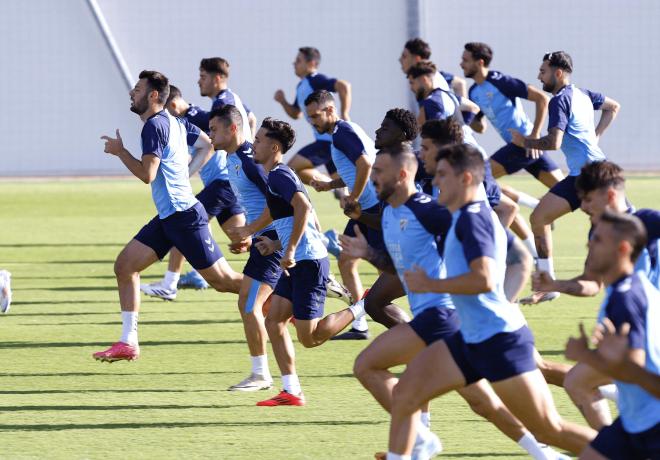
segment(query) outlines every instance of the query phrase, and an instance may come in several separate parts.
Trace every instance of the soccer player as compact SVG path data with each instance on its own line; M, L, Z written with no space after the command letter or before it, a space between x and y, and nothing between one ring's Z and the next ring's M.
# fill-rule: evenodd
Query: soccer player
M142 155L140 159L135 158L124 146L118 129L115 137L101 136L105 141L105 152L118 157L131 173L146 184L150 184L153 198L158 214L122 249L115 262L114 269L117 280L122 317L122 334L120 340L105 351L94 353L93 358L102 361L133 360L138 358L140 353L137 327L140 302L139 279L142 271L167 254L172 247L177 247L196 270L218 291L239 293L242 276L231 269L209 232L207 214L193 194L188 175L188 145L207 152L212 148L210 138L195 126L186 121L172 116L163 108L169 94L169 83L167 78L159 72L145 70L140 73L138 82L130 92L131 105L130 110L138 115L144 124L141 135Z
M321 55L318 49L311 47L300 47L293 64L295 75L301 79L296 88L296 96L292 104L288 104L284 92L280 89L276 91L274 98L291 118L298 119L302 114L311 123L307 114L304 103L308 96L314 91L323 89L332 92L336 92L339 98L341 107L340 117L348 122L352 97L350 83L344 80L329 77L318 72L321 59ZM314 169L325 164L328 174L337 179L336 167L332 161L330 150L332 141L330 133L321 133L314 129L315 142L304 147L289 160L288 164L298 175L305 184L309 184L312 179L317 177L325 181L329 178Z
M266 352L267 336L264 321L263 306L272 293L281 273L280 263L281 251L265 256L261 255L257 245L262 236L277 241L277 233L272 225L268 225L254 234L249 257L243 271L243 277L238 300L238 305L242 319L252 364L251 374L239 383L230 387L229 391L254 391L268 389L272 386L272 379L269 369ZM211 112L209 126L214 149L227 152L228 179L238 198L239 203L246 211L248 225L260 220L270 220L266 205L266 197L268 190L266 174L262 166L254 162L252 144L245 139L243 132L243 120L240 112L234 105L225 105Z
M571 57L563 51L544 54L538 77L543 85L543 90L554 94L548 105L548 134L538 139L533 139L524 136L516 129L508 129L512 136L511 142L521 148L547 151L561 148L565 156L569 169L569 176L556 184L543 197L530 216L530 220L538 254L537 269L549 273L551 277L555 277L552 256L552 243L551 224L560 217L580 207L580 201L575 188L575 181L582 167L588 163L605 160L605 156L598 145L599 139L616 116L620 106L617 102L599 93L580 89L570 83L573 66ZM556 291L548 293L534 293L528 303L554 299L560 294ZM602 115L597 126L594 122L594 110L602 110Z
M313 179L309 184L319 192L348 187L350 193L340 199L341 208L359 206L363 215L380 216L380 204L369 178L375 153L374 143L366 134L362 128L355 123L341 119L337 112L332 94L325 90L317 90L310 94L304 102L309 120L318 132L331 135L331 154L340 178L326 181L319 178ZM361 299L364 293L358 270L359 260L340 253L338 263L343 283L350 292L354 299ZM350 218L343 233L354 236L354 225L359 225L373 247L383 248L382 233ZM352 325L351 332L355 339L368 339L368 327L365 316Z
M357 227L355 237L342 235L341 240L346 251L354 256L365 258L381 268L397 274L402 280L406 271L422 267L430 277L441 277L442 261L439 248L451 224L452 217L448 210L440 205L430 196L417 191L415 183L417 160L409 144L403 143L379 151L372 169L371 177L380 200L387 203L383 209L382 225L386 249L380 251L370 247ZM366 389L370 391L385 410L390 411L392 391L398 379L388 370L395 366L407 363L427 346L458 333L458 318L449 295L437 293L413 293L408 291L407 295L414 317L412 321L395 326L379 336L355 360L354 373ZM459 391L475 412L491 421L508 436L528 450L534 458L548 459L548 449L542 449L536 441L508 411L486 382L481 380ZM438 439L422 426L417 441L419 458L427 458L441 449ZM422 417L422 425L427 426L429 422Z
M296 174L282 162L283 155L290 149L295 140L295 132L288 123L266 117L256 135L254 146L254 160L268 172L268 193L266 197L269 212L278 236L278 245L284 251L279 264L284 271L275 287L266 321L266 327L282 377L283 390L273 398L259 402L258 406L305 405L305 400L296 371L293 344L287 328L291 317L295 318L295 326L299 342L306 348L319 346L364 314L363 302L359 302L346 309L323 317L323 311L326 294L326 283L329 272L329 261L315 219L315 213L304 186ZM276 246L267 238L262 236L262 241L270 252Z
M196 197L204 207L210 219L215 217L222 228L232 241L231 247L240 252L241 241L232 237L228 230L245 224L245 217L243 209L237 200L228 179L226 152L222 151L211 152L210 158L207 151L200 155L193 151L193 156L188 168L190 177L198 171L205 187ZM174 300L177 295L177 285L180 281L183 286L192 286L198 289L204 289L208 287L208 283L194 269L181 277L181 273L185 259L175 246L170 253L167 271L162 279L154 283L144 284L140 286L141 291L148 295L168 300ZM186 113L190 112L190 106L183 98L179 89L170 84L170 93L166 102L166 109L174 116L181 116L186 117ZM199 128L208 130L208 121L204 121ZM222 98L221 102L214 103L218 107L222 107L227 100Z
M6 270L0 270L0 313L5 314L9 312L11 304L12 299L11 280L11 273Z
M600 313L609 319L615 328L621 328L625 322L630 325L629 341L630 349L628 355L631 360L655 374L660 372L660 293L648 280L644 274L635 270L636 259L646 246L646 232L641 220L628 214L605 211L600 217L589 243L589 251L586 264L589 271L600 276L607 286L607 297ZM602 429L591 443L582 453L580 458L586 460L617 459L651 459L660 458L660 399L654 397L639 386L616 381L620 396L617 405L620 416L613 424Z
M534 340L519 309L505 299L502 286L505 269L506 234L490 207L478 199L477 190L484 177L484 161L481 153L467 144L447 147L439 153L435 182L442 192L439 199L453 214L452 226L444 243L445 278L431 278L419 267L404 273L404 280L409 290L416 293L449 293L460 317L460 332L446 341L437 341L414 358L394 388L388 459L409 459L413 438L413 421L421 404L435 396L463 387L482 378L487 379L506 406L538 440L579 454L595 435L595 431L562 420L555 407L548 387L536 365L534 355Z

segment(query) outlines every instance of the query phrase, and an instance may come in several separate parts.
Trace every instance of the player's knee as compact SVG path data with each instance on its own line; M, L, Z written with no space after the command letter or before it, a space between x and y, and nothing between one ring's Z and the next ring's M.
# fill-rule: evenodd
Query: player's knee
M365 380L371 368L368 357L366 356L364 351L359 354L354 363L353 369L353 373L357 379L361 381L361 382Z
M592 390L584 380L580 374L580 373L574 366L566 375L564 381L564 389L573 401L579 401L589 397Z
M302 333L298 332L297 337L298 337L298 341L306 348L313 348L321 344L316 340L312 334Z
M483 418L489 420L493 419L496 412L498 408L488 399L483 399L469 398L468 402L472 411Z
M405 381L399 381L392 390L392 412L399 414L411 414L418 410L422 402L417 400L415 388L405 383Z
M120 256L116 260L114 266L114 272L117 278L129 278L135 275L136 271L132 267L128 260Z
M533 229L536 228L541 228L552 223L547 213L543 210L541 206L537 206L530 215L530 223Z

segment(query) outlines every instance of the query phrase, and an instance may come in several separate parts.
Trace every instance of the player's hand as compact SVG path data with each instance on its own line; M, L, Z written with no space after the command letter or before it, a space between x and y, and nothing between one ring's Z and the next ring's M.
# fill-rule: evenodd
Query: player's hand
M348 112L341 111L341 119L342 119L346 121L350 121L350 116Z
M344 211L345 214L348 215L346 212L347 206L349 209L353 209L357 206L360 206L357 200L353 198L349 195L344 195L340 197L340 206Z
M579 326L580 337L570 337L567 342L566 346L565 353L566 358L575 361L580 361L590 352L588 342L587 336L585 332L583 323L580 323Z
M249 236L248 239L237 242L233 242L228 245L231 253L236 254L240 254L246 252L248 252L252 243L252 240Z
M354 229L356 236L354 237L342 234L338 235L340 245L342 249L342 252L349 256L349 257L367 259L369 247L367 240L360 230L359 226L354 224Z
M532 290L536 292L552 292L556 290L554 286L554 280L549 273L544 271L532 273Z
M354 220L358 220L361 215L361 206L358 201L353 201L349 202L345 202L344 207L344 214L350 218Z
M618 380L626 381L625 363L626 363L629 351L629 340L630 324L626 323L622 324L618 334L613 324L608 318L604 318L602 323L597 326L591 339L598 344L597 352L607 364L608 374Z
M520 132L512 128L507 129L511 133L512 138L511 142L516 145L524 148L525 138Z
M226 229L226 233L232 242L241 242L246 240L250 238L252 233L246 225L241 227L230 227Z
M295 251L293 250L287 249L283 256L280 260L280 267L285 271L290 268L294 267L296 265L295 258Z
M278 248L278 244L266 236L262 235L255 238L259 241L255 243L255 246L259 252L263 256L268 256L276 252Z
M536 159L540 158L543 154L544 153L542 150L534 149L528 149L530 148L526 149L526 156L529 158Z
M283 91L284 90L279 89L275 92L274 96L274 100L281 104L283 104L285 101L285 95Z
M423 268L417 265L414 265L411 270L404 272L404 280L409 291L417 293L426 292L430 292L429 285L431 280L428 276Z
M122 138L118 129L117 128L116 133L117 138L112 138L108 136L101 136L101 139L105 140L104 152L117 156L118 155L125 151Z
M317 192L323 192L331 190L331 181L325 181L317 178L313 178L312 180L311 178L309 185L314 188Z

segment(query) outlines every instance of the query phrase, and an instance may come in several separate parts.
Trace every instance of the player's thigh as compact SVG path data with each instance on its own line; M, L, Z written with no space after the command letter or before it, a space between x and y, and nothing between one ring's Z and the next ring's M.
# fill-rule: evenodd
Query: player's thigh
M489 160L493 177L495 178L499 178L508 174L504 166L497 161L492 159L489 159Z
M226 233L228 229L236 227L241 227L245 226L246 222L246 218L244 213L240 213L229 216L221 225L222 230Z
M394 274L386 272L382 272L371 287L365 298L365 309L369 303L372 308L382 308L389 304L396 299L405 296L405 291L398 276Z
M543 223L544 225L548 225L564 215L572 212L570 203L565 199L551 192L547 192L541 199L538 205L532 212L530 219L533 222Z
M582 452L579 457L579 460L608 460L608 458L600 454L600 453L590 446L587 446Z
M115 273L131 273L140 272L159 260L157 253L149 246L133 238L122 250L117 257L115 264Z
M612 379L584 363L578 363L570 369L567 374L564 381L564 387L570 396L577 393L591 392L601 385L612 383Z
M427 346L425 343L408 324L399 324L384 332L375 338L372 343L359 354L355 363L355 368L357 372L364 369L388 369L395 366L408 363Z
M273 288L267 284L258 281L248 276L244 275L240 287L238 304L241 312L249 314L256 311L260 312L263 305L266 300L273 292Z
M298 153L293 156L287 163L288 166L295 171L298 171L306 169L312 169L316 166L307 158Z
M220 257L217 261L207 268L197 270L204 279L215 287L216 283L230 283L238 274L233 270L224 257Z
M293 311L293 306L292 302L288 299L275 294L273 294L271 298L271 305L268 314L267 318L267 322L276 323L282 323L286 322L291 318Z
M564 175L560 169L555 169L551 171L540 171L538 175L537 179L547 187L551 188L566 177Z

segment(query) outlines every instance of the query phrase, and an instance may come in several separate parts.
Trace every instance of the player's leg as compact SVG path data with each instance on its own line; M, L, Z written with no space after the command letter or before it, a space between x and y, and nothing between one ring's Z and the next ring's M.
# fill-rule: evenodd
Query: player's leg
M11 277L11 273L6 270L0 270L0 313L5 314L9 312L11 305L12 300Z
M533 266L533 259L531 255L520 240L516 238L509 232L506 233L509 238L507 249L506 264L506 269L504 281L504 291L507 299L511 302L516 302L520 293L527 283L530 277Z
M208 283L217 291L222 292L239 293L243 277L242 274L233 270L224 257L220 257L213 265L203 269L197 268L197 270Z
M331 180L328 176L317 170L317 166L325 164L328 160L330 156L330 148L331 142L323 141L316 141L304 147L298 152L288 161L287 165L294 170L304 184L308 185L312 178L317 178L326 181Z
M555 161L548 154L543 154L543 155L526 166L525 169L528 172L549 189L550 189L565 178L561 170Z
M513 222L515 218L518 213L519 209L518 205L514 202L508 197L503 194L500 197L499 203L495 206L493 208L497 215L501 223L505 228L509 228Z
M527 207L533 209L538 205L539 201L537 198L535 198L508 185L500 184L501 189L503 194L507 196L513 201L519 205Z
M392 390L399 380L389 369L395 366L407 363L426 347L425 343L408 324L398 324L377 337L370 345L359 354L355 361L353 371L356 377L361 383L374 397L386 411L390 412Z
M564 387L565 378L572 366L568 364L545 360L535 348L534 357L537 365L547 383L560 387Z
M612 379L587 365L582 363L577 363L567 374L564 383L564 387L571 399L583 415L588 424L594 429L599 430L606 426L612 424L612 417L607 400L603 398L598 388L600 386L612 383Z
M389 329L401 323L406 323L411 320L406 313L392 302L395 299L405 296L405 291L398 276L391 273L384 272L381 273L364 298L364 308L368 315L375 321L381 324Z

